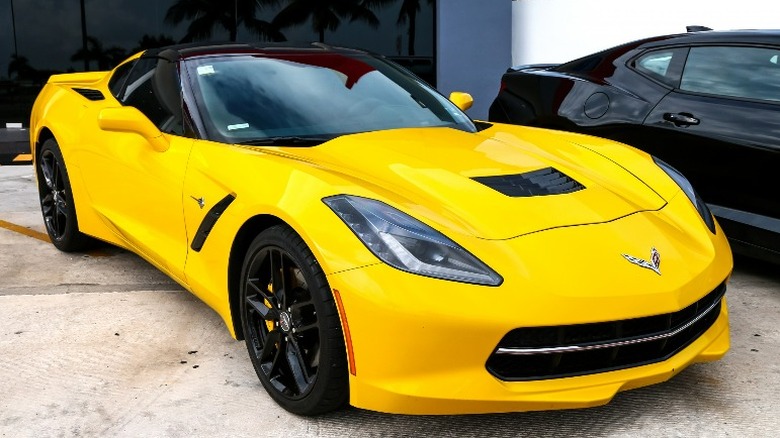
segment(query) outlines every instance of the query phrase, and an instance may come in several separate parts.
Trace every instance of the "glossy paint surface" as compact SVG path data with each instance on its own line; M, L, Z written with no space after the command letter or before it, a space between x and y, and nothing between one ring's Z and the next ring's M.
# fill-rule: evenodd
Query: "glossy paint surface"
M736 251L780 263L780 203L774 193L775 174L780 167L780 102L774 96L779 71L776 54L780 49L780 31L736 31L732 32L701 32L653 38L631 43L557 66L522 67L504 74L502 89L491 107L490 120L586 133L621 141L658 157L680 170L692 183L720 220ZM766 62L760 64L737 60L735 72L723 70L735 48L748 53L766 51ZM665 69L665 78L641 67L642 60L653 54L673 54L674 58ZM745 97L720 83L735 75L745 86ZM711 62L702 58L700 50L714 51Z
M250 240L265 227L282 222L294 229L309 247L337 295L345 333L349 333L350 401L354 406L386 412L428 414L499 412L584 407L607 403L617 392L666 380L692 363L719 359L729 349L728 314L725 303L714 324L695 341L667 360L636 367L569 378L521 382L500 381L484 368L500 339L512 329L621 320L675 312L697 301L727 279L732 269L731 251L720 227L712 234L681 190L646 154L608 140L541 129L496 124L476 132L444 127L394 129L345 135L312 147L230 145L192 136L161 134L168 147L161 153L139 134L101 130L96 122L102 109L121 106L107 87L111 72L102 74L55 76L45 88L34 107L31 130L33 150L49 135L57 139L70 174L81 232L136 252L207 303L222 317L233 336L241 338L235 277ZM420 276L396 269L380 261L321 199L344 194L378 200L420 221L448 237L504 277L500 286L481 286ZM508 197L472 179L476 177L519 174L548 167L556 168L586 187L570 194L529 197ZM199 252L190 248L197 229L210 209L228 195L236 198L219 217ZM652 247L661 254L663 276L628 262L621 253L648 257ZM73 85L100 90L106 99L90 102L72 90Z

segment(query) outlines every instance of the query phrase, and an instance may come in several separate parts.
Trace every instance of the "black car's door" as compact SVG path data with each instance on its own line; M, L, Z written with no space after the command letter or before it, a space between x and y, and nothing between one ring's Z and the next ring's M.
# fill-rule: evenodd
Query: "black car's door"
M643 148L677 168L688 177L707 203L713 205L713 212L723 219L780 234L780 200L774 194L780 169L780 48L762 47L711 46L691 48L678 87L663 98L644 121ZM742 239L731 233L729 237ZM755 236L743 240L756 240Z

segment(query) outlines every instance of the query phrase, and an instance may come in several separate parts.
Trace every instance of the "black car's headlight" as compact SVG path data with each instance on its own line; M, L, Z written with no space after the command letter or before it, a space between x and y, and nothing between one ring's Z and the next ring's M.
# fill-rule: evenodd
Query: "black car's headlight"
M710 231L715 233L715 223L711 212L706 204L696 192L691 184L678 170L656 157L653 157L655 163L671 177L678 185L690 200L697 210Z
M366 246L370 251L387 264L404 271L425 276L474 284L496 286L502 283L502 277L474 256L444 235L416 219L382 202L360 197L345 195L339 195L322 199L345 223Z

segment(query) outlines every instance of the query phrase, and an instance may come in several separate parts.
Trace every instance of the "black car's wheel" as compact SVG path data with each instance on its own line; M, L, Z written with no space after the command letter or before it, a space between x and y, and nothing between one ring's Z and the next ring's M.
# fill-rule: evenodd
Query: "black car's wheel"
M45 226L51 241L58 249L67 252L83 250L91 243L92 239L79 231L75 207L67 170L61 152L57 143L54 139L47 139L41 147L36 164L39 195Z
M315 415L340 408L348 402L348 373L345 347L337 310L325 276L311 252L301 238L289 227L280 225L269 228L257 236L250 246L243 264L241 283L241 318L248 351L257 375L272 398L288 411L301 415Z

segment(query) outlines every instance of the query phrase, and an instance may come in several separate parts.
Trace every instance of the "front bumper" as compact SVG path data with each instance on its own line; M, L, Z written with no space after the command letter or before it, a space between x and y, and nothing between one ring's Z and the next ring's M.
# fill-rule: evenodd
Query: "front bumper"
M520 382L501 381L488 372L484 364L499 340L511 327L493 319L480 319L477 314L460 318L405 308L388 302L368 313L349 311L360 305L355 299L345 299L344 306L349 315L348 321L355 361L350 380L350 403L357 407L382 412L406 414L450 414L511 412L592 407L608 403L617 392L666 381L693 363L717 360L726 354L730 346L728 312L724 298L717 320L705 333L681 351L665 361L613 371L572 377ZM330 281L335 289L345 290L341 281ZM362 276L360 270L341 277ZM464 313L468 314L469 303L464 302ZM386 269L379 266L368 269Z
M660 220L663 213L653 212L634 215L609 224L587 225L588 231L574 227L558 229L501 242L491 242L493 253L532 255L502 263L500 257L489 259L481 249L473 251L506 278L500 287L477 286L416 276L381 264L328 275L331 288L339 291L350 334L354 365L350 379L350 401L353 406L377 411L410 414L441 414L486 413L591 407L607 403L617 392L665 381L693 363L720 359L729 349L728 312L723 298L716 320L701 336L666 360L610 371L543 380L503 381L488 372L486 363L504 335L516 328L580 324L637 318L676 312L696 302L723 283L732 269L731 254L722 231L693 243L687 240L685 231L664 230L632 240L651 239L664 255L663 276L626 262L619 251L631 239L616 239L614 235L652 229L642 225ZM586 263L556 264L557 255L548 249L554 244L566 244L568 257L588 251Z

